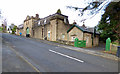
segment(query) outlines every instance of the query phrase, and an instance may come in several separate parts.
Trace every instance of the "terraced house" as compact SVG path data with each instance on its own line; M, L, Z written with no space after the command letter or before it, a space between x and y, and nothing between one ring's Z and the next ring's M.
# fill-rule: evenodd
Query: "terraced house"
M30 37L42 39L53 41L62 40L66 40L67 42L67 30L71 27L70 23L69 25L68 16L58 13L57 13L50 15L44 18L39 18L39 16L37 13L36 17L31 16L31 17L29 16L28 15L24 21L23 28L19 28L18 26L17 32L18 36L21 29L21 31L23 36L26 36L27 32L28 29L29 31L29 33L27 33L31 36Z
M63 40L67 40L67 31L71 26L69 23L68 18L69 17L64 15L57 13L50 15L44 18L39 19L41 20L34 21L36 22L33 28L33 37L36 38L44 39L52 41Z
M73 24L69 24L68 16L64 15L60 13L57 13L53 14L43 18L39 18L39 16L37 13L35 17L31 16L27 16L25 20L24 19L24 23L23 25L19 25L17 31L18 36L20 32L21 32L23 36L26 36L26 34L29 34L30 37L46 40L53 41L58 41L66 44L70 44L72 45L74 44L74 40L76 37L81 40L86 40L86 46L88 47L92 47L92 44L94 44L94 46L98 46L99 40L99 34L96 34L96 35L93 39L92 35L93 37L93 28L91 32L90 29L78 26L75 22Z
M16 32L17 32L17 35L19 35L20 31L24 37L25 35L26 37L27 32L30 36L31 37L33 37L33 31L34 21L39 20L40 19L38 14L37 13L35 17L31 16L27 16L25 20L24 19L24 24L19 25Z

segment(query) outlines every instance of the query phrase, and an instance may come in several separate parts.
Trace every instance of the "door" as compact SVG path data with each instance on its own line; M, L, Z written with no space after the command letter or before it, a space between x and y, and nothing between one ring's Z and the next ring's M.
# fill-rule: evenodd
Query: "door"
M29 34L29 28L27 26L26 33L27 34Z
M43 35L44 32L44 29L42 27L42 40L44 36L43 37L44 33Z

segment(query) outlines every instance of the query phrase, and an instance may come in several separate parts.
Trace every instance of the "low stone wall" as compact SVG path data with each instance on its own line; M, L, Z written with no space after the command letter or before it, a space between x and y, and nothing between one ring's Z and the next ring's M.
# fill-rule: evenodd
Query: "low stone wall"
M74 45L74 41L71 41L59 40L57 38L57 42L64 44L71 45L75 46Z
M119 46L111 43L110 46L110 51L114 52L115 54L117 51L118 47Z
M69 43L68 41L69 45L73 45L74 47L74 41L69 41Z

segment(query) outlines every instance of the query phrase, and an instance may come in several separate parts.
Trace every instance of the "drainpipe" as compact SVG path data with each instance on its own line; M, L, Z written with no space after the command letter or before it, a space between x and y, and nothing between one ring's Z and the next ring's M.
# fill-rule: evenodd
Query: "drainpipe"
M58 38L58 19L56 19L56 41Z
M92 40L92 46L94 46L94 38L96 34L96 27L95 25L94 30Z
M44 27L43 30L44 34L43 37L44 35L43 40L45 40L45 25L44 23Z
M69 45L69 33L67 33L67 42Z

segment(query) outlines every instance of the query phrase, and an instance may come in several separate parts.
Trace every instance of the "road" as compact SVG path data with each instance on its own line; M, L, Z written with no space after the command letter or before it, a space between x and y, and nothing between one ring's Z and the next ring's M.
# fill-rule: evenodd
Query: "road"
M7 34L3 33L5 34L2 34L2 39L3 37L2 44L2 71L5 72L118 72L118 62L116 61L111 60L107 59L101 57L88 54L87 54L80 52L75 51L60 47L43 43L39 41L29 38L13 35Z

